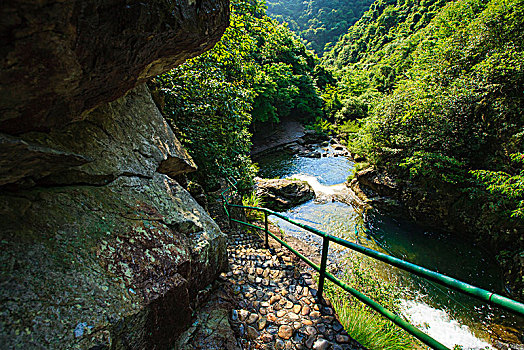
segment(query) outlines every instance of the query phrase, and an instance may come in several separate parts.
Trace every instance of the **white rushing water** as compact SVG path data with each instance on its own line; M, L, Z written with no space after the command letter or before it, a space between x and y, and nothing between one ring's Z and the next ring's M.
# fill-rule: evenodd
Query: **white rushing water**
M420 300L415 301L411 300L401 300L401 309L403 316L426 333L451 349L456 345L460 345L465 350L494 349L490 344L480 339L473 333L469 327L452 318L446 310L433 307ZM308 182L315 192L317 199L324 199L329 198L345 190L345 184L337 184L328 186L320 183L317 177L305 174L296 174L287 177ZM349 205L346 210L353 210Z
M345 188L345 184L337 184L328 186L320 183L318 179L314 176L303 174L297 174L287 177L289 178L296 179L308 182L313 189L318 198L319 195L333 195L341 192Z
M476 337L468 326L460 324L457 320L452 319L447 312L441 309L437 309L421 301L415 301L401 300L402 313L408 318L409 322L418 327L423 331L446 346L452 348L456 345L460 345L466 350L495 349L486 342Z

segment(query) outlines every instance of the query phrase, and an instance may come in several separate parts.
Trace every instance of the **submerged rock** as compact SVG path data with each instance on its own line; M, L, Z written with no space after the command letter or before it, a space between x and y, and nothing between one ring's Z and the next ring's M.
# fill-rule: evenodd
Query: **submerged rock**
M311 186L305 181L293 179L266 179L256 178L256 194L260 196L265 206L270 209L277 211L283 211L308 201L314 198L315 193Z

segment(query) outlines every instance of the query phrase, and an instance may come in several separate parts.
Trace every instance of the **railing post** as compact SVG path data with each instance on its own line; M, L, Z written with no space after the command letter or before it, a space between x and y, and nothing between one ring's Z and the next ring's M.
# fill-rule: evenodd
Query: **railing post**
M229 224L230 229L233 229L232 222L232 215L231 206L230 208L229 206L230 210L228 210L228 214ZM227 205L229 204L228 202Z
M226 215L228 216L229 226L231 230L232 228L232 216L231 207L229 207L229 202L224 196L224 207L226 210Z
M329 238L324 236L323 239L322 255L321 257L320 272L318 288L317 295L318 300L321 301L324 287L325 277L326 268L329 245Z
M267 249L269 248L268 239L268 215L266 211L264 211L265 227L265 248Z

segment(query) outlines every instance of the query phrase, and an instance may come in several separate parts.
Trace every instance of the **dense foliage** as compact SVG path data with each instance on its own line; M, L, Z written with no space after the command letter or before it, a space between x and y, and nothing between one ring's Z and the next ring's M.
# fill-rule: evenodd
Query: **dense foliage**
M340 82L332 99L341 102L329 112L341 123L352 121L362 127L354 132L350 144L354 151L366 154L371 162L430 192L453 196L459 203L455 209L461 212L464 221L471 229L488 234L505 244L515 240L524 229L523 207L524 179L522 155L524 140L524 3L516 0L460 0L455 2L435 1L385 1L379 0L326 57L325 63L336 70Z
M334 46L332 50L326 54L326 60L329 65L334 65L340 69L348 64L360 62L367 63L370 68L379 61L384 59L393 66L409 63L406 59L416 46L421 34L421 29L425 28L440 10L450 0L376 0L369 9L360 19Z
M289 29L266 16L264 2L232 1L231 25L215 48L156 79L153 85L163 93L164 113L176 128L176 133L197 163L199 170L194 176L208 189L216 187L220 178L232 176L248 186L255 171L249 158L250 132L292 116L313 122L312 127L322 132L329 132L334 128L345 135L353 151L367 156L369 162L416 188L433 194L435 199L453 199L453 214L462 226L491 240L499 250L517 239L519 243L510 247L506 256L517 262L523 243L518 232L524 232L524 33L524 4L517 0L378 0L324 58L322 66L318 66L318 60L292 33Z
M274 123L285 117L296 116L305 119L313 119L321 115L321 100L316 83L322 85L329 77L324 69L315 69L317 60L287 28L266 16L264 2L231 1L231 23L220 41L213 49L157 78L153 84L162 93L164 114L175 128L177 135L199 167L195 177L208 189L216 187L220 178L231 176L241 180L241 184L248 185L254 174L252 163L248 156L251 144L249 131L264 123Z
M306 41L308 48L314 50L317 54L322 55L324 51L337 41L339 37L347 31L349 27L355 23L367 9L373 0L309 0L305 1L299 0L268 0L268 14L282 23L284 22L288 23L289 28L295 32Z

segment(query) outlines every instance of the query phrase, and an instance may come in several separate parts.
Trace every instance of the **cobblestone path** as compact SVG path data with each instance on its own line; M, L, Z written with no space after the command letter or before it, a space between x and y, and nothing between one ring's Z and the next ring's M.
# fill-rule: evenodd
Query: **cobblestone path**
M319 304L315 298L317 287L310 273L304 269L299 270L293 254L278 246L266 250L262 241L258 235L247 232L230 233L228 250L231 271L222 274L221 278L230 293L235 295L229 320L237 339L238 345L243 349L330 349L334 350L349 349L365 349L349 337L336 317L333 308L329 305Z

